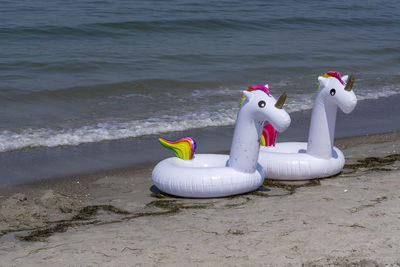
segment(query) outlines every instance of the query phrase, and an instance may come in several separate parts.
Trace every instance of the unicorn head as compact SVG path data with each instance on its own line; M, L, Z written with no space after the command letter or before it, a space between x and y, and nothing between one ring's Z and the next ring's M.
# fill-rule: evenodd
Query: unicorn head
M320 83L319 90L317 98L320 97L323 99L324 103L329 103L337 106L345 113L350 113L355 107L357 103L357 99L356 96L352 90L352 88L354 81L354 76L350 76L346 75L341 77L339 73L335 72L328 72L324 75L317 78Z
M285 131L289 126L291 121L290 117L286 111L282 107L286 99L286 93L282 94L278 101L270 94L268 88L264 86L251 86L247 91L243 91L244 97L240 112L243 112L261 124L267 121L271 123L276 130L280 132Z
M274 97L270 95L267 87L263 86L251 86L246 91L242 91L244 95L238 115L235 128L228 165L234 169L239 171L248 173L252 172L256 169L262 135L263 126L267 120L269 122L279 131L285 131L289 126L291 121L287 112L282 107L285 101L286 96L285 92L277 102Z

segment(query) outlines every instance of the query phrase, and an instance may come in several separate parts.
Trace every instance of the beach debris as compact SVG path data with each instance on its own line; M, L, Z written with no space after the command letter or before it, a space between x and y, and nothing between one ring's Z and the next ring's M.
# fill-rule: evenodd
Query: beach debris
M19 229L41 227L45 225L47 221L58 220L69 217L73 211L79 210L81 204L73 198L56 193L52 190L46 190L40 197L32 198L28 198L25 194L19 193L13 195L2 202L0 208L0 230L9 229Z

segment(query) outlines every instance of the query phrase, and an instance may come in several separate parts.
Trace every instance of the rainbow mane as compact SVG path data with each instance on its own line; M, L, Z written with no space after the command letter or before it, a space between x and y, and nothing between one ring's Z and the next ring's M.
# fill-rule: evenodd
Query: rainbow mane
M341 79L341 75L337 72L328 72L324 74L323 77L327 77L325 78L331 77L335 78L343 85L347 84Z
M265 92L269 97L270 95L270 94L269 90L267 86L258 85L254 85L249 87L248 86L247 91L252 91L259 90ZM239 110L241 106L245 98L246 97L242 96L239 106Z
M176 141L169 141L159 137L158 141L165 147L173 151L176 157L180 158L184 160L191 160L193 157L197 144L194 138L190 137L186 137L180 139Z
M268 123L263 129L263 131L261 141L261 145L264 146L275 146L276 141L278 133L270 123Z

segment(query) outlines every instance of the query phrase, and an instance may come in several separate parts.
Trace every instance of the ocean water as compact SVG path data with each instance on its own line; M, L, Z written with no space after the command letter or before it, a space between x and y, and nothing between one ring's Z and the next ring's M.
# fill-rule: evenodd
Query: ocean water
M328 71L337 71L343 74L353 74L357 77L354 88L359 100L380 98L400 94L400 2L396 0L378 1L308 1L304 3L293 1L194 1L187 0L163 1L116 0L112 1L83 0L79 1L37 0L3 1L0 5L0 152L20 150L30 147L53 147L136 137L198 128L233 125L242 91L250 85L268 83L272 94L277 98L284 90L289 95L285 109L291 112L311 109L317 87L317 77Z

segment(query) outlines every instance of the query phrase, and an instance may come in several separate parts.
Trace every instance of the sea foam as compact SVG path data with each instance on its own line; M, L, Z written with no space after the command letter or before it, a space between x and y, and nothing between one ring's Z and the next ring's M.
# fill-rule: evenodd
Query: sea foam
M14 131L6 130L0 132L0 152L16 150L31 147L53 147L71 145L78 145L83 143L87 143L138 137L148 135L153 135L177 131L182 131L199 128L225 126L234 125L236 118L238 107L234 107L229 109L222 109L211 111L207 111L189 112L182 116L176 116L166 115L159 117L150 117L142 120L120 121L116 120L92 124L74 128L63 128L59 129L45 128L27 128ZM313 104L315 94L291 94L290 97L284 107L289 113L311 109ZM358 100L374 99L399 94L398 88L394 86L387 86L378 91L374 90L356 90Z

